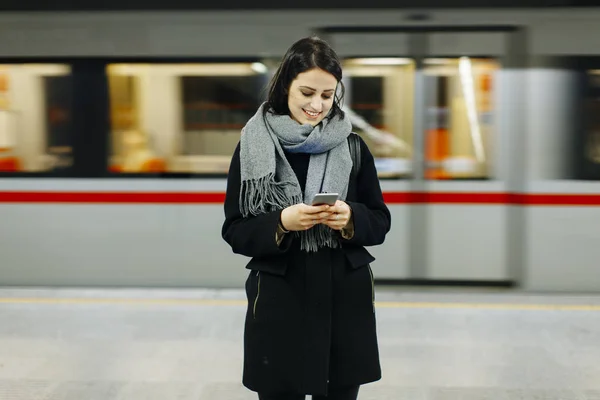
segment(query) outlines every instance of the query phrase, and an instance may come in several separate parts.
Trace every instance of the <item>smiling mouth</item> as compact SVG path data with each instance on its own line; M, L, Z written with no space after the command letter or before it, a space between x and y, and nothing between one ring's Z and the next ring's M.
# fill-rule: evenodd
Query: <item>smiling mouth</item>
M303 110L306 116L310 119L315 119L322 113L320 112L310 112L304 109Z

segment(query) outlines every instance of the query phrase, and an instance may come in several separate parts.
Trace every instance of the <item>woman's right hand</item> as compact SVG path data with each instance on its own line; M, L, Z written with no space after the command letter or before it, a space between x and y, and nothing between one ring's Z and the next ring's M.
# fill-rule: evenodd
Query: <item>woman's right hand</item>
M302 203L285 208L281 214L281 222L284 229L291 231L300 231L307 230L318 224L327 220L332 213L331 211L327 211L332 207L328 205L323 205L313 206Z

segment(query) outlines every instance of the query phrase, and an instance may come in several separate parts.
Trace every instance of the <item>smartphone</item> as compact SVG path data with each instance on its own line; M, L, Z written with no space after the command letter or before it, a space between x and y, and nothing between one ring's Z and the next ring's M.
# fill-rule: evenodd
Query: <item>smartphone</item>
M333 206L338 199L339 195L338 193L319 193L314 196L314 197L312 201L312 206L326 204Z

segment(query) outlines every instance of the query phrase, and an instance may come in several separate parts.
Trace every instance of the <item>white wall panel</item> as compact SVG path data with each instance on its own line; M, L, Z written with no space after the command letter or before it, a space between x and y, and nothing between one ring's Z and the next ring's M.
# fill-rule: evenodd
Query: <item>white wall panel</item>
M244 269L246 257L234 255L221 237L220 231L224 216L222 206L201 205L116 205L108 206L86 205L20 205L0 204L0 216L7 229L0 230L0 252L2 259L0 266L0 285L164 286L242 287L247 273Z
M506 34L502 33L488 33L484 32L470 33L457 33L446 32L442 33L432 33L430 37L430 44L429 54L435 55L466 56L479 56L483 55L492 56L503 56L506 51Z
M532 51L536 54L553 55L575 55L598 54L600 47L600 24L598 24L598 15L596 10L590 10L590 14L586 17L582 16L573 17L569 18L568 12L561 19L549 18L529 32L531 33L530 43Z
M509 280L507 266L507 226L506 207L490 205L432 205L428 207L427 226L428 237L425 244L427 252L427 279L472 280Z
M527 83L528 87L527 96L527 155L526 159L528 179L534 180L569 179L569 165L573 147L574 133L573 123L575 99L575 75L570 71L537 68L528 70L527 75Z
M526 274L523 288L528 290L549 291L600 292L600 230L598 222L600 218L600 207L530 207L527 211L526 254Z
M379 246L367 247L367 249L376 259L372 266L373 272L376 279L402 279L409 278L410 242L410 236L411 232L409 222L409 214L412 206L407 205L389 205L390 210L392 217L392 227L386 238L385 243Z
M409 35L401 33L375 33L371 34L359 33L347 33L343 34L333 34L330 39L336 52L340 57L353 56L409 56Z
M90 56L166 56L199 56L208 57L231 56L242 57L281 56L290 45L301 37L310 34L305 28L291 25L272 26L268 29L247 23L199 23L193 22L183 23L171 22L166 18L160 22L143 20L133 23L129 21L92 19L87 22L67 19L66 24L61 24L51 18L41 21L36 27L27 24L9 23L0 25L0 54L6 56L67 56L71 55Z

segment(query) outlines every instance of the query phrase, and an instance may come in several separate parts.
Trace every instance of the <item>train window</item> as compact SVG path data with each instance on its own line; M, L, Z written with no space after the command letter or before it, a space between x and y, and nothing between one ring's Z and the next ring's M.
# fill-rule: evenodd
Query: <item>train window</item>
M59 171L69 169L72 165L71 82L69 66L56 64L32 64L0 64L0 172L6 173Z
M344 60L344 68L346 91L346 98L344 102L344 109L350 116L355 130L365 140L374 156L379 177L407 177L411 175L413 136L413 119L414 77L415 65L413 59L401 58L354 58Z
M490 147L493 124L493 83L494 77L500 66L496 60L462 57L460 58L429 58L424 60L426 114L425 137L425 157L426 163L425 178L438 180L449 179L484 179L489 177L490 155Z
M529 79L527 138L528 136L528 179L539 181L564 180L600 180L600 57L593 55L580 55L558 56L553 55L532 57Z
M581 104L578 115L571 117L571 125L576 126L579 132L576 142L577 148L575 159L575 178L587 180L600 180L600 58L594 58L581 73L579 86L583 93L578 94ZM576 120L579 120L580 126L577 126Z
M110 64L108 68L112 135L111 158L109 164L112 172L144 173L166 172L171 173L227 173L231 157L239 139L243 125L256 111L264 97L264 89L268 79L266 67L259 63L205 63L201 64Z

